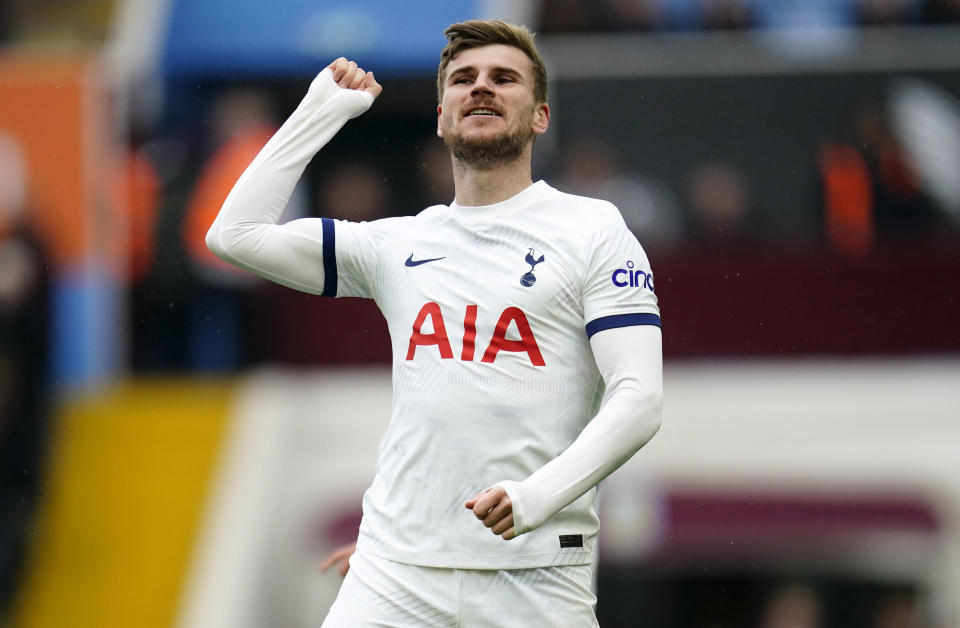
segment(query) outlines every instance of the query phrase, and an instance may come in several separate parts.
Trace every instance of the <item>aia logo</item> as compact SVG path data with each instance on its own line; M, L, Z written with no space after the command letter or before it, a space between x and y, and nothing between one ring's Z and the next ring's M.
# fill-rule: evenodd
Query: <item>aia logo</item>
M533 248L530 248L525 258L526 263L530 265L530 271L521 276L520 283L525 287L530 287L534 285L536 281L536 277L534 274L534 269L536 265L545 261L545 256L541 254L539 258L535 258L535 252Z
M626 268L620 268L615 270L612 274L611 279L613 284L618 287L643 287L653 292L654 290L654 284L652 274L639 269L634 270L635 265L633 261L626 261Z
M483 353L480 362L493 364L500 351L526 353L533 366L546 366L538 344L526 316L522 310L516 307L507 307L501 314L495 326L492 338ZM413 324L406 360L413 360L418 347L437 346L441 359L454 359L453 349L447 334L445 321L440 305L435 302L428 302L420 309ZM462 349L460 359L464 361L474 361L476 345L478 305L467 305L464 317L464 332L461 345ZM519 340L507 339L506 334L512 322L520 335ZM423 329L427 319L430 318L432 333L424 333Z

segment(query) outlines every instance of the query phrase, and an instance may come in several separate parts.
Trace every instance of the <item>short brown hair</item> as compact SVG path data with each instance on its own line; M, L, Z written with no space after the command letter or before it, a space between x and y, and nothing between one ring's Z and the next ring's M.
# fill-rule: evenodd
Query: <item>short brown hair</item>
M452 24L443 32L449 41L442 51L437 80L438 102L443 100L445 73L451 60L461 52L468 49L491 45L503 44L517 48L526 54L532 63L534 83L533 95L537 103L547 102L547 76L545 66L534 44L534 34L525 27L507 23L500 20L473 20Z

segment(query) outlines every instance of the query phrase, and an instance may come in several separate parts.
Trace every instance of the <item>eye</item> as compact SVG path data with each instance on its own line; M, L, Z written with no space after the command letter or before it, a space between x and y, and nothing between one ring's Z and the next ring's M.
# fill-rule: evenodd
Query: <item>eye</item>
M514 82L514 79L511 77L504 76L502 77L498 77L495 82L498 84L502 84L507 83Z

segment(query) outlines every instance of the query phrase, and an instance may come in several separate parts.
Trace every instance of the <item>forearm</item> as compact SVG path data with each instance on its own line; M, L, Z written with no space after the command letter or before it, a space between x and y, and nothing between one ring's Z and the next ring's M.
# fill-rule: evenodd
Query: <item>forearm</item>
M285 225L277 224L297 183L311 159L348 121L368 107L373 97L356 91L340 89L329 76L329 70L324 70L314 81L300 105L254 159L232 189L206 237L207 247L224 260L267 278L300 290L319 292L323 291L322 224L316 219L298 220Z
M519 534L535 529L550 517L580 497L628 460L651 439L660 427L662 402L662 373L659 330L643 330L644 337L639 339L631 331L609 330L597 334L595 348L599 345L598 362L607 385L607 395L602 408L571 445L560 455L546 464L522 482L501 482L512 501L515 531ZM638 352L646 354L640 359Z

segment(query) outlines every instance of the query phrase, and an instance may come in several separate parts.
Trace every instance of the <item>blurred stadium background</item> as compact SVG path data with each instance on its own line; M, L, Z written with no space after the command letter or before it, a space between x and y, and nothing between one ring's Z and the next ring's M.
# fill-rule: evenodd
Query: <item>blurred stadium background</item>
M361 493L372 476L376 445L390 407L388 337L373 303L324 300L266 284L221 265L202 247L202 236L236 177L330 59L344 54L375 70L386 91L371 111L340 134L309 170L286 217L320 215L361 220L412 213L453 196L445 152L436 137L434 77L445 26L467 18L500 17L532 26L552 74L553 129L537 145L534 173L562 189L616 202L653 259L665 327L666 397L663 428L652 443L603 485L598 593L600 625L675 628L960 628L960 1L951 0L541 0L396 3L371 0L2 0L0 21L0 627L205 627L318 626L340 580L315 569L327 551L356 537Z

